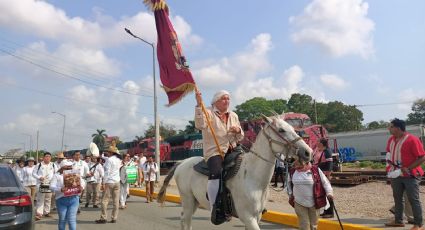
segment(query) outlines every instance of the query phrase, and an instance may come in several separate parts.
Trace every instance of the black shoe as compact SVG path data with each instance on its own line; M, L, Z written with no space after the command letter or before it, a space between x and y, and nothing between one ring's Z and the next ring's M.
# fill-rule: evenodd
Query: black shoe
M90 203L86 203L85 206L85 208L88 208L89 204Z
M96 220L94 221L98 224L106 224L107 221L104 219L98 219L100 220Z
M116 223L116 220L111 220L110 223Z
M332 218L335 216L332 214L325 214L320 217L322 218Z
M77 213L78 214L82 213L81 212L80 208L78 208Z
M99 206L97 205L93 205L93 208L99 208Z

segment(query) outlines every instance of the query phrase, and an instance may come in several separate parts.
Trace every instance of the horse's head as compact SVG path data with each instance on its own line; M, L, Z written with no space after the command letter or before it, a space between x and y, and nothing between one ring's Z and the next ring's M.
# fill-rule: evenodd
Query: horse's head
M301 161L307 162L311 160L312 150L305 142L295 131L293 127L285 121L279 116L270 117L262 116L268 125L264 128L264 132L268 139L274 153L284 153L285 157L292 157L296 158Z

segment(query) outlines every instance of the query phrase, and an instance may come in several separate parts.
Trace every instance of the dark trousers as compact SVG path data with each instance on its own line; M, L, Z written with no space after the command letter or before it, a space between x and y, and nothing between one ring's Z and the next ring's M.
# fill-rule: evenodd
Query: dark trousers
M419 192L419 186L420 178L408 177L400 177L392 179L391 184L393 192L393 196L395 204L395 222L399 223L403 223L403 215L404 209L403 194L405 191L408 198L412 208L414 220L414 224L418 226L423 226L423 221L421 204Z
M278 180L280 176L280 178L282 183L283 183L282 187L283 187L285 183L284 178L284 168L280 167L276 167L275 169L274 186L277 186Z

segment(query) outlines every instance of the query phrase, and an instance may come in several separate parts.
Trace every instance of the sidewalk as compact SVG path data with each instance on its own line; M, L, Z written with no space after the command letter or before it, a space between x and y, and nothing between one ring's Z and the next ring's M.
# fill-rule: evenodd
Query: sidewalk
M388 229L400 230L409 229L413 226L406 224L406 227L400 228L385 228L385 224L388 220L386 219L372 218L366 218L358 216L351 216L343 215L345 216L340 216L341 222L347 224L353 224L367 226L371 228ZM266 201L266 210L271 211L295 215L294 209L287 203L284 204L280 202L276 202ZM167 189L167 194L175 195L179 195L176 185L174 180L171 180L169 185ZM325 219L328 220L338 222L336 215L331 219ZM155 191L159 191L159 186L155 190ZM336 204L336 208L338 211L338 207ZM159 183L158 185L163 183ZM348 228L343 228L346 229Z

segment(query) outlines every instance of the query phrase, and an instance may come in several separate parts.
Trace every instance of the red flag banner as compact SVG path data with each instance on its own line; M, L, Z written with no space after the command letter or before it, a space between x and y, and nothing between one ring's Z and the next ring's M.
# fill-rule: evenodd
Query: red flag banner
M187 94L195 89L195 83L184 55L176 33L170 20L169 19L169 10L164 0L144 0L144 2L154 13L158 38L157 47L157 54L160 71L160 77L163 88L168 96L169 106L173 105L179 101Z

